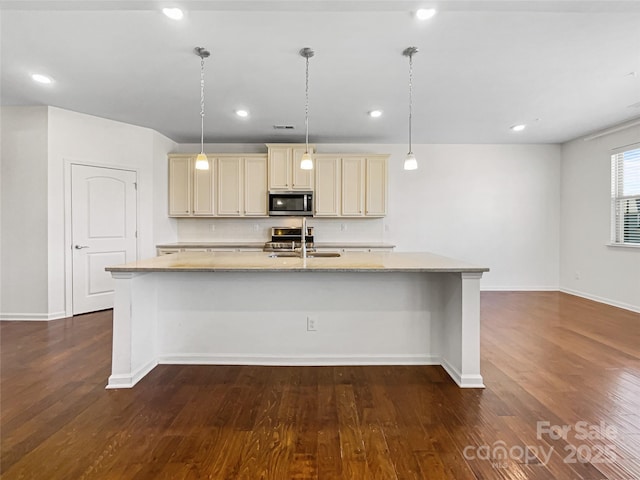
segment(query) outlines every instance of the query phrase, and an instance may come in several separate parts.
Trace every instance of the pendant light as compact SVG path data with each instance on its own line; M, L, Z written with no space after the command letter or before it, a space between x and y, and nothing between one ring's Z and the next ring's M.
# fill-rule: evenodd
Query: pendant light
M209 170L209 162L205 153L204 152L204 119L205 115L204 90L204 59L210 57L210 52L202 47L196 47L193 52L201 58L200 94L201 93L200 101L201 111L200 113L201 117L201 152L196 156L195 168L199 170Z
M412 74L413 76L412 67L412 61L413 55L417 53L418 51L417 47L408 47L403 51L403 55L409 57L409 150L406 158L404 162L404 170L416 170L418 166L416 158L412 151Z
M304 170L313 170L313 160L311 155L309 152L309 144L308 140L309 134L308 118L309 104L309 98L308 94L309 86L309 58L314 57L314 52L311 48L305 47L299 51L299 54L306 59L305 89L305 125L306 133L305 142L306 146L305 153L301 156L300 168Z

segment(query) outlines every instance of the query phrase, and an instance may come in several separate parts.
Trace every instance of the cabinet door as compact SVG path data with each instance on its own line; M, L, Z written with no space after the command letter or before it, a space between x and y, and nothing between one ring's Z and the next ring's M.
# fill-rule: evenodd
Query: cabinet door
M290 189L291 148L287 147L271 147L269 150L268 168L269 176L269 190L286 190Z
M314 200L315 216L339 216L340 212L341 187L340 176L340 157L322 157L315 159L315 181Z
M192 158L188 157L169 158L169 216L189 216L192 212L191 207L192 185Z
M242 157L221 157L217 159L218 170L217 181L217 197L218 215L223 216L240 216L242 209Z
M244 204L244 214L248 216L268 216L267 205L268 201L267 196L267 156L263 157L249 157L245 159Z
M387 165L387 161L386 157L371 157L366 159L366 188L365 211L365 215L370 216L386 216L386 207Z
M214 159L208 157L209 170L203 170L193 169L193 214L196 216L214 216L214 170L215 164Z
M342 157L342 216L362 216L363 212L364 192L363 193L364 179L364 168L365 162L363 157Z
M291 188L294 190L305 190L309 191L313 189L313 177L314 170L301 170L300 165L301 159L306 150L306 147L293 147L291 155L292 160L291 171ZM310 153L313 153L313 149L310 147Z

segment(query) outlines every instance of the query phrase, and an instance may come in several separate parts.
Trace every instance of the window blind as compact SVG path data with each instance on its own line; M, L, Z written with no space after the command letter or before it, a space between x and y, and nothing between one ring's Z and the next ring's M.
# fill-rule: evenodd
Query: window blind
M611 158L612 202L612 243L619 244L640 245L640 147L613 154Z

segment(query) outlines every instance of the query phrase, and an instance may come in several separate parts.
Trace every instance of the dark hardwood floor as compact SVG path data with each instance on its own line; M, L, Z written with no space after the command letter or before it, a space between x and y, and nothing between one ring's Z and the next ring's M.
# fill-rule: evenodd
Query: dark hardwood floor
M104 390L110 372L111 310L52 322L1 322L0 471L3 479L433 479L536 479L640 480L640 315L557 292L482 293L482 369L487 389L460 390L439 367L394 366L352 367L158 366L133 389Z

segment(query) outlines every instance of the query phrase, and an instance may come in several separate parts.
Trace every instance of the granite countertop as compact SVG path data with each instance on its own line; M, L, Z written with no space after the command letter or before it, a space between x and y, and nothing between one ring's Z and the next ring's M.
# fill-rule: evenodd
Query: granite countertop
M418 253L408 253L382 252L378 253L358 252L343 253L340 257L321 257L304 259L297 257L272 257L268 252L182 252L174 254L151 258L117 266L107 267L106 271L117 272L280 272L284 271L303 272L452 272L456 273L471 272L487 272L488 268L474 265L463 261L424 252Z
M240 241L222 242L208 242L203 241L199 242L180 242L161 244L156 245L156 248L260 248L264 247L265 242L244 242ZM383 243L379 242L314 242L315 248L395 248L394 244Z

